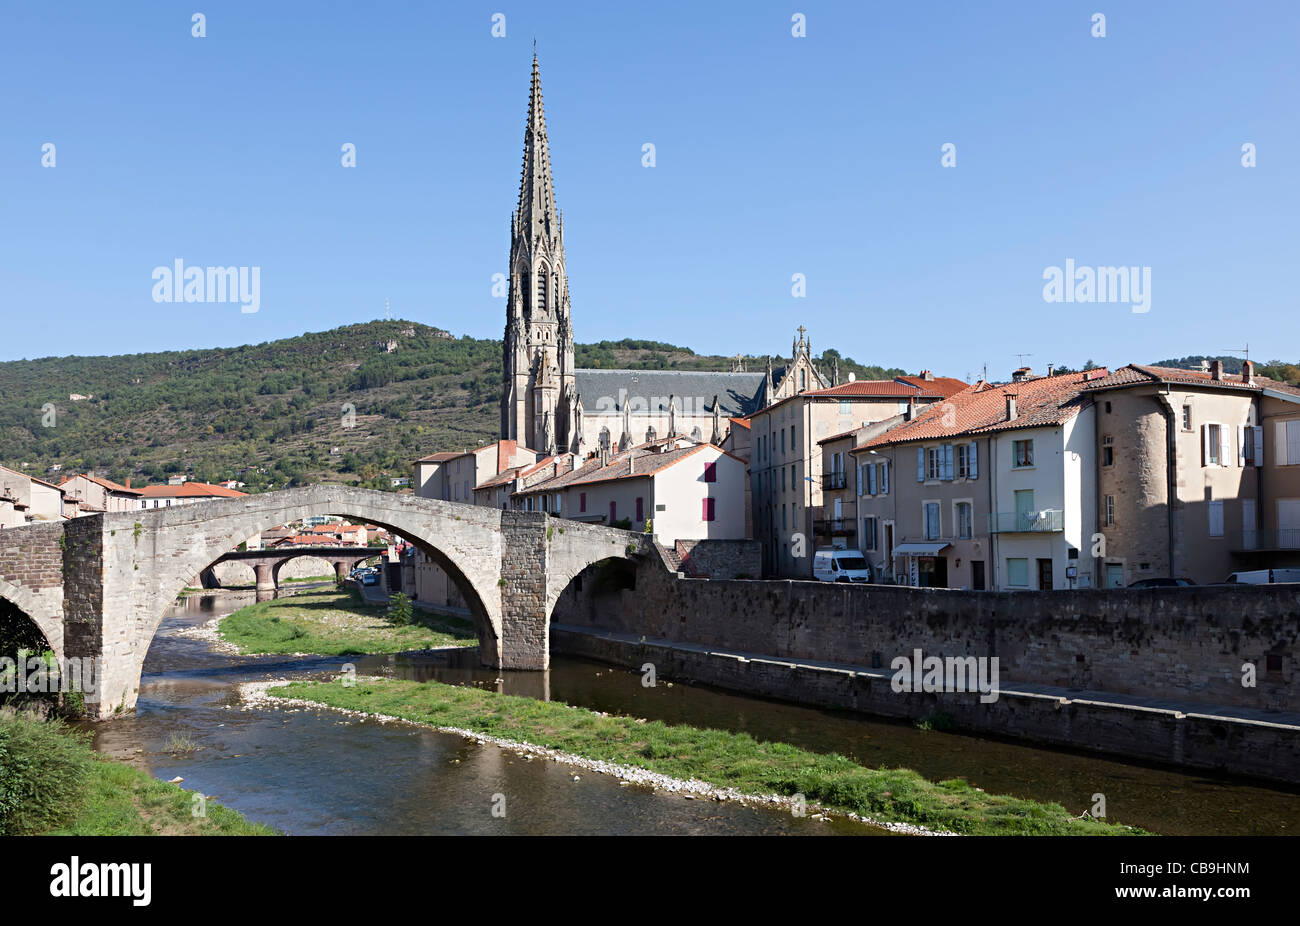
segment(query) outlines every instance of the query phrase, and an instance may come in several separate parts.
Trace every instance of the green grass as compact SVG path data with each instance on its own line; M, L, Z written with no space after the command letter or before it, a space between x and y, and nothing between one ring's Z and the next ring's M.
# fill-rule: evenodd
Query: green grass
M87 735L69 728L57 721L45 721L14 711L0 711L0 835L274 835L274 829L250 822L237 812L207 800L203 816L194 817L195 793L156 779L131 766L105 759L90 748Z
M414 614L415 623L400 626L388 617L386 604L364 605L351 593L334 589L322 589L257 603L238 610L220 622L217 631L223 640L238 647L241 654L311 653L325 655L352 655L386 653L451 646L475 646L478 641L471 622L457 617L433 615L418 609Z
M270 690L272 695L304 699L336 707L395 716L432 725L459 728L556 749L593 759L635 766L679 778L693 778L750 794L802 795L833 810L850 811L884 821L909 823L956 833L994 835L1097 835L1142 833L1138 829L1070 815L1062 806L983 792L960 778L934 783L908 769L868 769L841 755L816 753L782 743L758 741L746 734L610 716L563 704L432 682L366 679L349 688L335 682L297 682Z

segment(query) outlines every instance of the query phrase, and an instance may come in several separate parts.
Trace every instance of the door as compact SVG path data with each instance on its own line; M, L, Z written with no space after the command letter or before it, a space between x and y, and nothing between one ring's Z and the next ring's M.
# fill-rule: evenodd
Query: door
M1241 545L1243 549L1255 549L1257 543L1255 499L1241 499L1242 509L1242 541Z
M1034 490L1018 490L1014 492L1016 508L1016 524L1014 530L1019 531L1027 531L1033 522L1034 506Z
M894 577L894 556L893 552L894 544L894 523L891 521L886 521L884 527L884 568L885 574L892 578Z
M1277 502L1278 522L1278 537L1275 546L1285 549L1293 549L1300 548L1300 499L1282 499Z
M1053 563L1050 558L1041 558L1037 560L1038 572L1038 588L1042 590L1048 590L1053 588L1053 574L1052 567Z
M1105 588L1123 588L1123 564L1109 563L1105 565Z
M984 561L972 561L971 565L972 571L972 590L986 590L985 569L985 565Z

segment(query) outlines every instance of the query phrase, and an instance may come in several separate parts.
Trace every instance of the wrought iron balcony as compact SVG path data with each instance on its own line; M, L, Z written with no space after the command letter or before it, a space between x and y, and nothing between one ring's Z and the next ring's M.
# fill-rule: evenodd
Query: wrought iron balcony
M1023 512L998 512L989 514L989 533L1013 533L1058 532L1063 531L1064 509L1048 509L1044 510Z
M829 471L823 472L821 483L823 490L843 489L846 485L846 474L844 470L838 471Z
M855 533L855 520L851 518L826 518L814 520L814 530L817 535L843 535Z

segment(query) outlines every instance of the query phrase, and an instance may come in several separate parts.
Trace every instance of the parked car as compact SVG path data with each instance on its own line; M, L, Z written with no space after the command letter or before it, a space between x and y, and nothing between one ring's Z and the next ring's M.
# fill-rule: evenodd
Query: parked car
M370 572L363 575L361 579L362 584L366 586L373 586L379 584L379 576L377 572Z
M1226 584L1263 584L1286 583L1300 583L1300 568L1277 568L1234 572L1224 580Z
M1150 577L1135 581L1127 587L1132 588L1161 588L1195 586L1195 582L1185 577Z
M815 580L829 582L847 582L870 583L872 579L870 566L863 554L856 549L833 549L817 550L814 556L813 573Z

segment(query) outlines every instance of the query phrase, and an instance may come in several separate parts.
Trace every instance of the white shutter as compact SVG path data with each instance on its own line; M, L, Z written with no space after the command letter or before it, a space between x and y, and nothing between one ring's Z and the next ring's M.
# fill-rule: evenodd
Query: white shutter
M1241 499L1242 511L1242 548L1247 549L1254 549L1257 541L1256 534L1256 518L1255 499Z
M1287 432L1287 463L1292 465L1300 464L1300 420L1293 420L1286 422Z
M1223 510L1224 504L1222 500L1218 501L1211 501L1208 506L1209 520L1209 536L1214 537L1219 537L1223 536L1224 530L1224 514Z
M1288 461L1288 448L1287 441L1288 433L1287 422L1283 421L1279 421L1275 423L1275 464L1279 466L1287 465Z
M1207 424L1202 424L1203 466L1209 466L1212 458L1210 440L1210 426Z
M978 465L977 442L971 442L969 445L969 479L978 479Z
M1264 458L1264 447L1263 426L1256 426L1251 428L1253 444L1253 462L1256 467L1262 467Z
M1233 465L1232 442L1232 432L1231 428L1225 425L1220 425L1220 465L1226 467Z
M1247 466L1247 428L1244 426L1238 426L1236 430L1237 432L1237 465L1243 467Z

